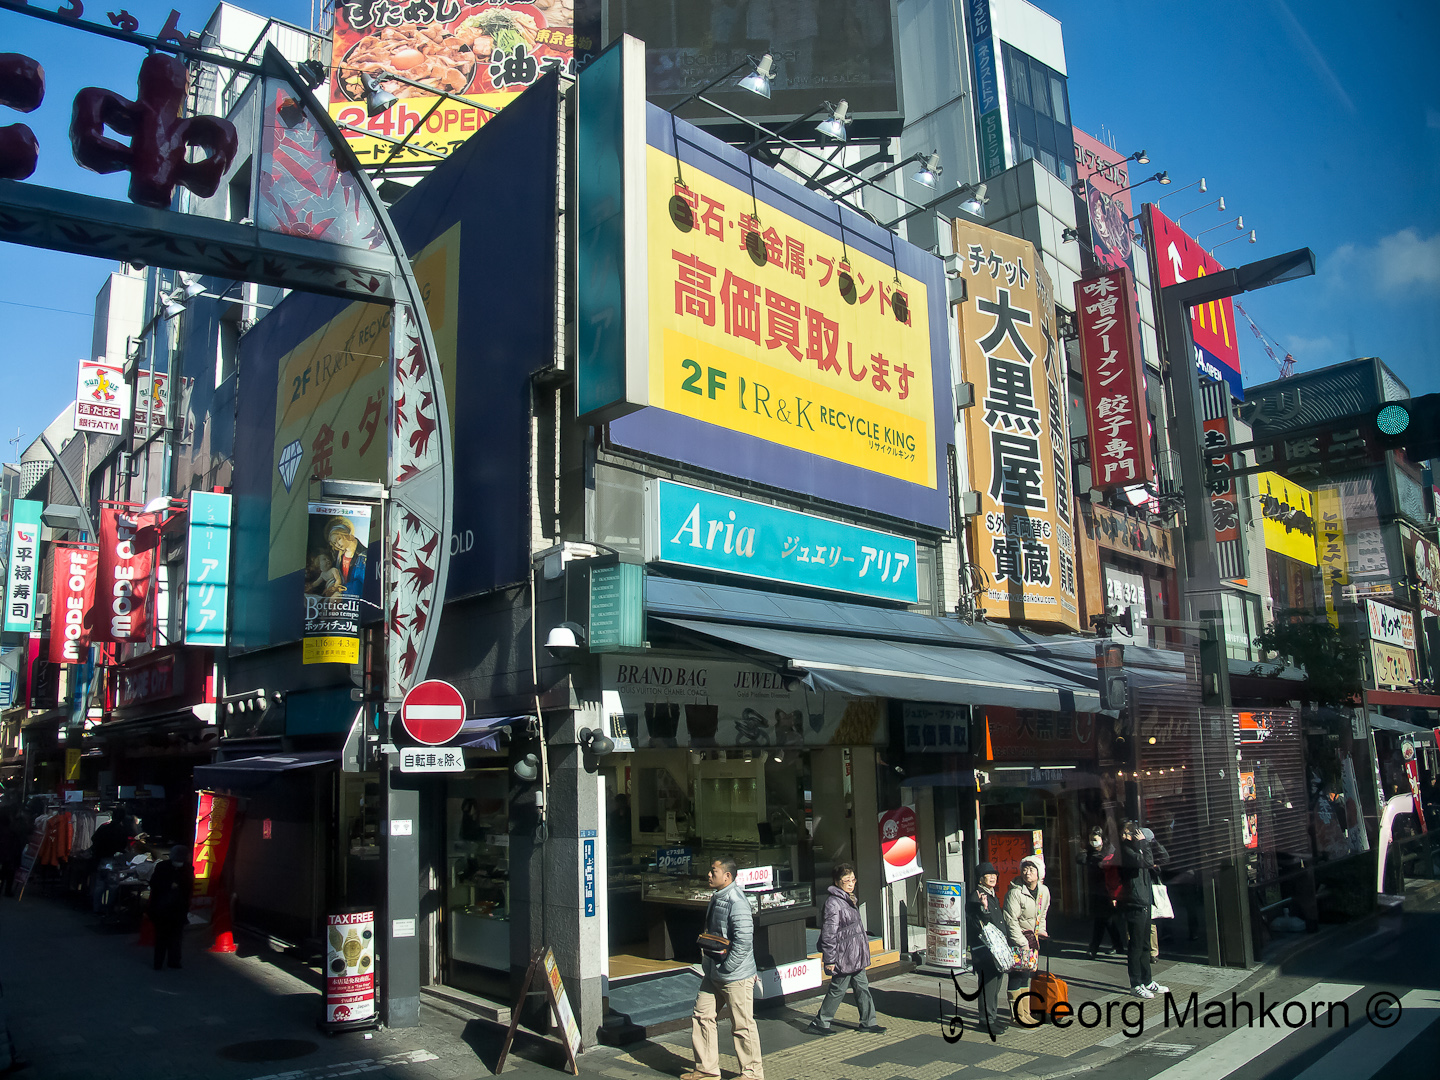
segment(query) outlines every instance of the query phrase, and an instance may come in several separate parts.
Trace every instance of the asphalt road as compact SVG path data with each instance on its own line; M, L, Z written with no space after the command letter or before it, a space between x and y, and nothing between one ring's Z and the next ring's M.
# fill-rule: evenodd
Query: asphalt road
M1427 911L1389 917L1357 927L1355 933L1305 952L1239 989L1238 997L1256 1007L1255 1026L1248 1025L1245 1005L1234 1007L1228 994L1219 999L1219 1007L1207 1009L1204 997L1182 1026L1175 1021L1189 1002L1177 1001L1169 1014L1171 1022L1136 1039L1132 1050L1103 1068L1108 1080L1367 1080L1371 1077L1430 1078L1440 1073L1440 913ZM1261 994L1268 1009L1260 1016Z

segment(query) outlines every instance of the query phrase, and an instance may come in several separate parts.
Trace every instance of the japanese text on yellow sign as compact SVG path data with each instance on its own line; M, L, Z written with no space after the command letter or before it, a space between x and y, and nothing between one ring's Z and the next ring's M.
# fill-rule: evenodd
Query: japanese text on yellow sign
M1317 537L1314 493L1274 473L1264 472L1256 475L1255 486L1263 519L1264 540L1267 549L1312 566L1317 565Z
M934 410L926 286L853 249L846 253L840 241L687 164L679 186L674 157L649 147L650 404L809 453L929 487L936 486ZM683 200L691 213L672 214L671 198ZM751 232L759 236L753 256L745 241Z
M1318 490L1315 499L1317 561L1322 571L1322 582L1327 618L1332 626L1339 628L1338 602L1344 586L1349 584L1348 559L1339 491L1334 486Z
M955 247L967 285L967 300L958 308L964 379L974 385L977 407L969 411L966 437L971 485L981 493L981 512L973 520L973 559L984 568L989 579L979 603L988 614L1006 619L1059 623L1075 629L1079 624L1071 511L1068 422L1065 408L1064 359L1055 330L1053 288L1030 242L956 220Z

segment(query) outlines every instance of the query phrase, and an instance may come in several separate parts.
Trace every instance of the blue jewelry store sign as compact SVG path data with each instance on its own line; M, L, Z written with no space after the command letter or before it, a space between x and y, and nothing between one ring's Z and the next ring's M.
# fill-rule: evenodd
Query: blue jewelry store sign
M830 590L911 604L918 601L917 543L907 538L659 479L646 483L647 562L662 562L759 579Z

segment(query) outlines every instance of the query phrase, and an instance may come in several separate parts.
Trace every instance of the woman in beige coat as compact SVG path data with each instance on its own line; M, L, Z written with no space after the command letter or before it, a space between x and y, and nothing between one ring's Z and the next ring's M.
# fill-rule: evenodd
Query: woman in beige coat
M1013 946L1038 950L1040 939L1048 937L1046 921L1050 904L1050 892L1043 882L1044 871L1043 862L1038 856L1028 856L1020 863L1020 874L1011 883L1004 902L1003 915L1007 937ZM1010 997L1013 1003L1012 1010L1017 1022L1024 1024L1031 1022L1029 1014L1028 984L1017 990L1013 984L1022 976L1018 971L1011 975Z

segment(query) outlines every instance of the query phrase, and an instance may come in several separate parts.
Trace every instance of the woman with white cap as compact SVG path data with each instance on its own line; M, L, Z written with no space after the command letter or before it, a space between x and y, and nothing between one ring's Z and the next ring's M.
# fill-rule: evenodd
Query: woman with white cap
M1046 920L1050 903L1050 891L1043 883L1044 865L1040 856L1030 855L1021 860L1019 875L1012 881L1006 896L1003 913L1007 935L1012 945L1024 953L1038 954L1039 939L1048 937ZM1013 1010L1018 1022L1030 1023L1029 999L1024 996L1028 991L1028 982L1025 988L1017 990L1013 985L1017 980L1012 978L1011 999L1015 1002Z

